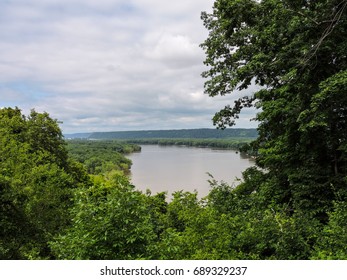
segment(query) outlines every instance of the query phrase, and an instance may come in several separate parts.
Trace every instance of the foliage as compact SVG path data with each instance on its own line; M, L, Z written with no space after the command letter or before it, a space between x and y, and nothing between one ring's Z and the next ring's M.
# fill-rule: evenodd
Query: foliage
M231 94L235 90L247 89L254 84L258 85L258 90L235 101L234 106L227 106L215 115L213 123L222 128L234 124L241 110L245 107L255 106L261 109L256 118L259 122L259 135L252 148L257 152L257 164L268 171L266 178L267 182L262 183L262 190L273 194L278 204L290 204L293 209L312 213L323 222L328 221L327 212L331 210L338 193L345 196L346 182L346 110L347 106L346 91L346 61L347 46L346 41L341 39L346 37L346 14L347 1L302 1L268 0L258 1L216 0L212 14L203 13L202 18L206 27L209 31L209 36L202 46L206 53L205 64L210 68L202 74L207 80L204 91L211 96Z
M167 212L168 228L163 231L159 247L162 254L161 258L170 259L308 259L312 252L312 247L319 231L319 222L304 213L289 214L288 209L265 206L260 207L261 203L257 194L250 195L242 195L238 188L233 188L225 184L212 181L212 189L207 198L199 201L194 194L179 192L174 194L173 201L169 203Z
M155 236L149 213L145 201L146 197L139 192L134 190L129 184L124 177L119 177L105 184L95 185L87 189L75 191L75 199L76 203L72 211L72 225L65 233L57 237L55 241L51 243L52 250L56 257L62 259L133 259L148 258L151 254L151 243Z
M134 152L140 151L141 147L134 145L125 143L112 140L69 140L67 148L70 156L77 161L83 164L87 170L88 174L95 174L93 175L103 174L109 172L113 170L118 170L124 172L125 174L129 173L131 165L131 161L123 155Z
M47 241L69 224L70 217L66 209L71 206L71 190L84 184L88 184L88 178L82 169L68 158L64 140L56 120L51 119L47 113L40 114L34 111L27 117L23 116L18 108L5 108L0 110L0 200L1 206L0 219L1 223L0 238L0 258L18 259L35 258L50 258L50 254Z
M256 129L238 129L234 128L223 131L212 129L201 128L203 129L188 129L166 130L154 130L132 131L103 132L95 132L88 136L89 139L111 139L126 140L149 139L212 139L235 138L254 138L258 135Z
M165 146L168 145L178 145L192 147L205 147L221 149L232 149L236 150L242 147L253 140L252 138L245 138L211 139L194 139L196 138L188 139L158 139L152 138L154 139L144 139L124 140L129 143L142 144L153 144Z
M347 205L346 201L339 201L334 203L334 210L329 213L329 222L324 228L315 247L315 252L312 258L317 259L334 259L347 260L347 251L346 247L347 241Z

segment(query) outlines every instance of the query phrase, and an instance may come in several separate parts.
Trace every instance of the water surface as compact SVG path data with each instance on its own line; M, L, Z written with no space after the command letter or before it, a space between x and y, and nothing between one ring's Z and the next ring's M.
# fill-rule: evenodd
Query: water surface
M207 148L200 148L181 146L141 145L142 151L138 153L133 153L127 157L132 160L133 164L131 168L131 182L139 189L144 191L149 188L153 194L159 192L166 191L170 194L175 191L182 190L191 192L197 190L200 197L207 195L210 188L208 181L210 178L207 172L213 175L214 179L232 184L235 182L236 178L241 178L241 173L247 168L254 165L253 161L246 158L242 158L240 154L230 150L218 150Z

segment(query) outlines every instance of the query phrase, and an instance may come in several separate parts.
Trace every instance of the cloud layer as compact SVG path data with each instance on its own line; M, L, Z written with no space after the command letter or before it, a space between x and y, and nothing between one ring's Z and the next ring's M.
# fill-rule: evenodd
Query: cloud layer
M39 111L47 111L53 117L63 121L62 127L65 133L74 132L151 129L212 127L211 118L214 113L228 103L232 102L233 96L213 99L203 94L203 80L200 75L203 70L204 52L198 47L208 35L200 19L200 11L211 11L214 0L178 0L174 1L148 0L13 0L2 3L0 13L0 106L19 106L26 114L32 107ZM255 123L249 123L248 118L254 116L254 111L247 111L238 123L239 127L255 126Z

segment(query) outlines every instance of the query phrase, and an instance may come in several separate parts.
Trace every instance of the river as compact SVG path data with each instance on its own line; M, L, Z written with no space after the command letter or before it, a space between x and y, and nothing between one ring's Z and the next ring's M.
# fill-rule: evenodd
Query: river
M141 145L142 150L138 153L133 153L127 156L132 160L133 164L131 168L131 182L140 190L144 191L149 188L153 194L159 192L166 191L170 194L175 191L183 190L192 192L197 190L200 198L208 194L210 188L208 172L218 181L223 181L229 184L233 184L236 178L241 178L242 173L245 169L254 165L254 161L247 158L243 158L240 154L230 150L218 150L207 148L202 148L179 146Z

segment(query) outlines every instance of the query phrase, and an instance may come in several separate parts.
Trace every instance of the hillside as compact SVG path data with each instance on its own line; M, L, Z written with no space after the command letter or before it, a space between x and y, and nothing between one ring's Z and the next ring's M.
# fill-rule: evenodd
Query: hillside
M177 139L185 139L189 138L200 139L210 139L233 138L253 138L257 137L257 129L224 129L226 130L208 129L204 128L202 129L191 129L169 130L154 130L132 131L126 131L104 132L96 132L89 135L88 139L151 139L155 138L168 139L172 138Z
M64 134L65 139L85 139L89 138L89 136L93 133L74 133L72 134Z

